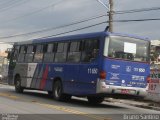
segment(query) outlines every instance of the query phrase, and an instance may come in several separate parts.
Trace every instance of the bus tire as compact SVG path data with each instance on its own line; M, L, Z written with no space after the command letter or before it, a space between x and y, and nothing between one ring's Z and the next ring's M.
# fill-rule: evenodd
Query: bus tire
M104 101L104 97L100 97L88 96L87 98L89 103L94 105L95 104L99 104L103 102Z
M24 90L22 86L21 88L21 80L20 76L16 76L15 79L15 91L18 93L23 93L23 89Z
M63 88L62 84L60 80L56 81L55 82L53 88L53 96L55 100L60 101L69 101L71 98L71 96L63 93Z

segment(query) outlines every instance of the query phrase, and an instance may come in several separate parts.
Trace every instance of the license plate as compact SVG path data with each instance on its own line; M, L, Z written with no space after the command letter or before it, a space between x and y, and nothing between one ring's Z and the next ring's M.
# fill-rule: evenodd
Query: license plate
M128 94L129 92L130 91L126 89L122 89L121 92L123 94Z

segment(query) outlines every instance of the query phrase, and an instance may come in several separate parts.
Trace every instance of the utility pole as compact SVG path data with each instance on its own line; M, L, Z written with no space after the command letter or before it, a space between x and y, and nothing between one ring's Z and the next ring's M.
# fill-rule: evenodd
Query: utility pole
M109 0L109 32L113 32L113 4L114 6L113 0Z
M113 13L114 13L113 6L114 6L114 3L113 0L109 0L109 6L107 4L105 4L104 0L102 1L102 0L96 0L101 4L109 11L107 13L109 17L109 22L108 23L109 23L109 32L113 32ZM106 0L105 1L106 1ZM108 20L107 20L108 21Z

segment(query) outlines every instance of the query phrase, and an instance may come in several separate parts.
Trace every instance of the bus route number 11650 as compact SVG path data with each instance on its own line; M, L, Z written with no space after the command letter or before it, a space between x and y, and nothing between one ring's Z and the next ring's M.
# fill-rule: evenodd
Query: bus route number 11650
M88 74L97 74L98 73L98 69L96 68L88 68Z

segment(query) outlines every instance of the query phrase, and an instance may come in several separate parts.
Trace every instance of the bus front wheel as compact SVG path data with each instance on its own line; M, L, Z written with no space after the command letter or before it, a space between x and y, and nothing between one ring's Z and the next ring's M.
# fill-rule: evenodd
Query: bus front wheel
M71 99L71 96L63 93L63 87L61 81L57 80L59 81L55 81L53 89L53 96L55 100L60 101L67 101Z
M104 97L100 97L88 96L87 98L89 103L92 104L99 104L103 102L104 101Z
M23 93L23 88L21 86L21 80L20 76L16 76L15 81L15 91L18 93Z

